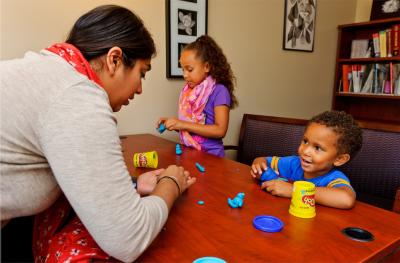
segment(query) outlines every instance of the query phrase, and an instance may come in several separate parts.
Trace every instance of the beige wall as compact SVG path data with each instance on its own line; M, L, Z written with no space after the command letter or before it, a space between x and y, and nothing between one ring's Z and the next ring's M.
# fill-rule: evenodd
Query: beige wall
M372 5L372 1L374 0L357 0L356 11L354 22L360 22L369 21Z
M283 14L284 4L283 0L209 0L208 33L222 46L236 74L238 87L236 92L241 106L232 111L228 134L225 139L225 144L237 144L240 123L243 113L249 113L289 117L307 118L331 107L331 103L338 24L350 23L365 16L365 11L358 13L356 9L370 5L371 0L317 0L316 30L314 52L282 51ZM134 102L117 114L120 134L147 133L156 133L154 126L158 117L175 115L177 108L177 100L179 92L183 85L183 81L165 79L165 0L120 0L116 1L90 0L83 1L75 0L1 0L1 59L20 57L28 50L39 50L56 41L63 41L74 21L82 14L91 8L101 4L110 3L122 5L135 11L143 20L153 35L158 48L158 56L152 61L153 69L146 77L143 95L135 97ZM163 137L177 139L176 134L167 131Z

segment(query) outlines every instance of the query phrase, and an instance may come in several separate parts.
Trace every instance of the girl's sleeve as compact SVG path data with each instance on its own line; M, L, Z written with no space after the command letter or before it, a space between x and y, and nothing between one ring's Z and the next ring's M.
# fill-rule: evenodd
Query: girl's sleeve
M214 106L227 105L229 108L231 104L231 100L230 95L228 89L224 86L220 84L217 84L217 85L214 92L215 92L215 95Z

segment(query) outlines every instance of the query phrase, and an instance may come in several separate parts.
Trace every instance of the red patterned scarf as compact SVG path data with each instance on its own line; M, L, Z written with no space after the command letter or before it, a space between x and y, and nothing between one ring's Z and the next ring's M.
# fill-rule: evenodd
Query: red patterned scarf
M74 46L70 44L66 43L57 43L45 49L52 52L58 55L65 60L71 65L80 73L86 76L91 80L98 84L98 85L102 86L101 82L96 73L94 72L89 63L84 57L80 51Z

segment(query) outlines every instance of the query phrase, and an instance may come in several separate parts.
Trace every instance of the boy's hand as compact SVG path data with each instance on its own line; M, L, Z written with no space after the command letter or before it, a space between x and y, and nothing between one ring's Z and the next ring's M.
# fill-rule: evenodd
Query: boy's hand
M141 196L143 195L147 195L153 192L154 189L157 183L157 180L158 176L166 169L157 169L159 170L155 170L141 174L138 178L137 181L137 191Z
M282 180L276 179L274 180L266 181L262 183L261 188L274 195L278 196L291 198L293 189L293 185L290 183L284 181Z
M267 169L267 165L266 158L264 157L259 157L255 159L254 160L252 164L250 172L253 178L255 178L260 179L261 175L262 175L263 171Z

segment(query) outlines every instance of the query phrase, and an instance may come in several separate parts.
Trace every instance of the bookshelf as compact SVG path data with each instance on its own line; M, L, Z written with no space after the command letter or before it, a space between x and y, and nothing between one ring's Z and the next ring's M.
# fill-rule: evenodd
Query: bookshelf
M351 58L352 50L352 40L371 39L372 46L372 34L391 28L395 25L400 25L400 18L392 18L390 19L378 20L367 22L347 24L338 26L338 38L334 85L332 101L332 109L345 111L351 114L359 123L361 127L382 130L400 132L400 95L396 93L395 84L392 85L392 75L393 71L398 71L397 67L400 62L400 55L388 57L379 57ZM349 74L342 74L346 66L354 69L358 64L361 69L378 67L385 65L389 70L390 80L391 90L387 92L383 90L385 84L384 80L382 85L381 90L373 88L367 92L352 88L348 91L342 86L346 80L342 79ZM365 84L360 82L359 87ZM374 73L379 71L374 69ZM374 50L371 55L374 56ZM393 77L393 84L395 82ZM382 80L377 77L376 79Z

